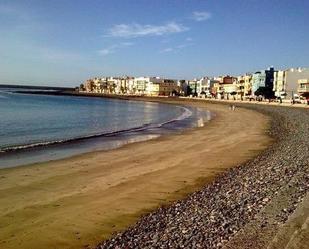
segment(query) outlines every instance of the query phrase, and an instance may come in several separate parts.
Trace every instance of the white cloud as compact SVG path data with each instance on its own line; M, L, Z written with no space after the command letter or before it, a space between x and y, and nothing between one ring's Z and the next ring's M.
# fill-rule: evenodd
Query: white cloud
M130 38L146 36L158 36L170 34L183 32L189 30L189 28L175 22L170 22L164 25L146 25L136 24L136 23L128 25L129 24L123 24L115 25L109 30L108 35L109 36L115 37Z
M187 47L189 45L187 44L181 44L175 47L178 49L181 49Z
M172 48L166 48L162 50L161 49L161 53L165 53L172 52L175 50Z
M124 42L120 43L121 44L117 47L121 46L122 47L131 46L135 44L131 42Z
M115 50L111 48L108 48L104 49L98 51L99 54L104 56L105 55L111 54L115 52Z
M134 43L130 42L121 42L123 43L116 44L100 50L98 52L99 54L104 56L107 55L114 53L120 49L126 47L134 45Z
M192 18L193 20L198 21L204 21L210 19L212 16L210 12L205 12L207 11L203 12L195 11L194 13L193 11Z
M192 43L182 43L184 44L180 44L174 47L169 47L161 50L160 52L162 53L166 53L173 52L175 53L187 47L192 45Z

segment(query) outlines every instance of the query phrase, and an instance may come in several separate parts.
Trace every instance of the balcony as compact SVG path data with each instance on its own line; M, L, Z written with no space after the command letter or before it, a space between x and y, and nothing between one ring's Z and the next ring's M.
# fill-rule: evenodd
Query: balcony
M298 92L301 93L309 92L309 84L301 86L298 88Z

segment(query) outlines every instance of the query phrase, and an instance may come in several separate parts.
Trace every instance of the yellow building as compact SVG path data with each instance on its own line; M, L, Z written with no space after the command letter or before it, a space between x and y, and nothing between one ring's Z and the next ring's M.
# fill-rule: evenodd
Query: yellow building
M148 82L146 90L146 94L150 96L171 96L171 95L179 93L179 89L180 90L176 80L166 79L161 79L155 78L155 80L152 79L152 80Z
M244 96L251 96L252 94L252 75L250 74L248 74L244 76Z
M245 94L245 76L242 75L237 77L237 81L236 85L237 87L237 91L235 92L237 92L235 97L237 98L235 99L242 100Z

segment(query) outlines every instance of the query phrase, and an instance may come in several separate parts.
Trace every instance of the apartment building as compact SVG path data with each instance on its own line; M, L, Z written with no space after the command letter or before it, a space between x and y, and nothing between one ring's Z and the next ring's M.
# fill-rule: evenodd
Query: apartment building
M298 93L299 85L299 81L301 81L309 78L309 68L291 68L289 69L275 72L274 75L274 85L273 89L276 97L291 99L295 97L299 92Z
M196 78L188 81L188 84L191 89L192 94L196 96L210 96L211 94L210 83L210 79L207 77L203 77L199 79Z
M212 90L212 94L216 96L216 97L220 99L224 98L225 99L234 98L234 97L237 93L237 79L238 78L227 75L227 76L216 78L214 80Z
M273 90L276 97L284 98L286 95L286 72L288 71L283 70L279 70L275 72L274 73L274 81Z
M244 94L247 98L247 96L251 96L252 94L252 74L246 74L244 78Z
M201 77L203 78L199 79L197 83L198 83L198 95L201 96L201 95L205 97L211 95L210 84L210 79L207 77Z
M305 79L299 79L298 82L298 91L299 95L303 96L307 99L309 99L309 78Z
M229 76L225 76L224 78L223 76L223 81L222 85L223 89L223 95L225 99L230 99L231 97L235 98L234 97L237 93L237 78L235 77Z
M158 77L139 77L134 79L134 83L136 90L137 94L153 96L169 96L175 94L179 92L179 87L177 84L177 80L169 79L165 79Z
M150 82L147 89L147 95L152 96L169 96L173 95L178 94L180 89L179 88L177 84L177 80L169 79L160 79L160 81L158 82Z
M238 76L237 79L237 84L236 82L237 89L235 98L239 100L239 99L243 99L245 95L245 77L243 74L242 76Z
M261 87L265 87L265 83L266 77L265 71L259 71L255 72L252 76L252 95L254 95L257 90Z

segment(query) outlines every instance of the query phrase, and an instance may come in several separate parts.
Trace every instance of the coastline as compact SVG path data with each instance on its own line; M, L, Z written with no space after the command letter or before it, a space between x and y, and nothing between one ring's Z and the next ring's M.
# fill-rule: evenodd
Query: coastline
M106 100L88 97L87 99L73 96L72 98L63 97L59 99L72 99L83 102L86 101L91 103L93 101L102 105L107 101L112 103L115 101L116 103L120 102L124 105L134 105L146 107L153 106L161 112L155 114L159 118L150 120L148 116L139 122L134 122L138 125L125 127L125 123L120 121L119 126L105 130L103 126L95 132L88 132L83 131L82 136L75 132L75 136L70 136L63 132L63 137L47 139L30 143L26 143L18 145L3 147L0 148L0 169L22 166L36 163L62 159L93 151L105 151L117 148L127 144L152 139L164 135L177 133L203 125L211 119L211 114L208 110L191 107L186 107L182 105L173 105L166 103L156 103L145 100L145 102L131 100ZM83 127L87 131L88 127ZM48 128L47 130L47 138L48 136ZM161 118L165 115L165 118Z
M200 98L182 97L160 96L152 96L132 95L128 95L124 94L120 95L114 94L94 93L90 92L63 91L32 91L26 90L28 91L15 91L19 93L32 94L37 94L61 96L69 96L90 97L107 98L124 100L141 101L139 100L146 101L150 101L159 102L161 101L166 102L167 99L175 101L179 100L200 101L204 102L205 101L212 103L226 103L249 104L256 105L277 106L285 107L302 108L309 108L309 104L305 104L293 103L295 104L285 102L283 103L277 102L261 101L251 100L253 101L245 100L232 100L209 98Z
M228 111L228 106L178 100L182 103L203 107L215 112L217 116L204 127L184 132L180 134L161 137L153 140L127 145L121 148L105 152L93 152L67 159L0 171L0 190L4 197L1 200L2 215L0 219L6 230L1 234L0 243L7 248L14 248L18 244L18 248L40 248L43 244L45 248L78 248L89 244L93 246L101 240L109 237L112 232L120 230L135 222L141 215L160 206L181 198L198 189L207 182L211 181L217 175L229 168L246 161L255 156L271 142L265 132L267 128L269 118L262 114L240 108L235 112ZM159 98L153 101L176 101Z
M271 116L271 125L269 133L275 140L270 146L253 159L224 172L210 183L205 185L201 190L195 192L169 206L161 208L144 216L131 227L115 235L109 240L101 242L96 248L101 249L113 247L118 248L150 248L154 247L167 248L222 248L227 249L252 248L259 249L270 248L274 249L281 248L308 248L308 223L309 211L308 207L309 145L309 131L308 122L309 114L305 109L297 108L282 108L258 105L238 105Z

